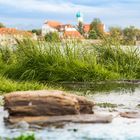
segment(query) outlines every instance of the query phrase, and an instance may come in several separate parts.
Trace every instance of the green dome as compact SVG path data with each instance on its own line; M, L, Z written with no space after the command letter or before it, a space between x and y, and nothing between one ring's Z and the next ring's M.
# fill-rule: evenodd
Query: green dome
M79 11L76 15L77 18L82 17L81 11L80 13Z

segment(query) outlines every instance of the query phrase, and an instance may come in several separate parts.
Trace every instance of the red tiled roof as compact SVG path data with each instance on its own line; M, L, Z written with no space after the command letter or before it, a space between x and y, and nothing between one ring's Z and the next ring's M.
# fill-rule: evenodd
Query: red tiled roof
M89 32L90 28L90 24L86 24L83 26L84 32Z
M83 28L84 30L84 32L88 33L90 30L90 24L84 24ZM104 30L104 24L99 24L98 27L102 32L106 32Z
M70 24L65 24L57 26L60 28L65 28L66 27L70 28L74 27Z
M67 38L78 38L83 39L84 37L77 31L65 31L64 33L64 37Z
M0 34L5 34L16 35L20 34L19 35L31 36L32 34L32 33L25 31L18 30L14 28L0 28Z
M51 27L56 28L61 25L62 25L62 23L55 21L48 21L44 23L47 24Z

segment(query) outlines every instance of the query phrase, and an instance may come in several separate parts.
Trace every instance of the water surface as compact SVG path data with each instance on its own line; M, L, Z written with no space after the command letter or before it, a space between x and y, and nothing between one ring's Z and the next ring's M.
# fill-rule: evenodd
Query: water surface
M8 136L12 138L24 133L34 133L37 139L46 140L140 140L140 119L129 119L118 116L113 119L112 123L106 124L77 124L69 123L64 126L59 125L59 127L53 126L48 127L40 129L35 129L31 128L26 130L18 128L10 128L6 126L3 120L4 116L7 116L7 112L4 112L2 107L0 107L0 135L3 139ZM86 96L91 99L97 101L95 102L100 104L104 103L108 103L116 106L109 106L105 107L97 106L94 107L95 112L111 113L115 116L118 112L127 111L135 111L140 112L140 86L138 85L125 86L125 87L121 85L122 86L117 86L117 88L104 90L91 90L92 88L90 87L84 88L84 92L80 94L86 93Z

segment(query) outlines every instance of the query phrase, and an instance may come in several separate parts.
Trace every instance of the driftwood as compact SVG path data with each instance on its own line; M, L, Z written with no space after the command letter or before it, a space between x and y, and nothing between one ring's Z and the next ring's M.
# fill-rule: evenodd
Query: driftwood
M103 115L99 114L101 115L93 114L85 114L81 115L73 115L57 116L48 116L28 117L30 116L20 117L11 116L5 121L9 121L7 122L11 124L16 124L20 122L24 121L30 124L35 124L39 125L44 126L52 124L71 122L74 123L108 123L112 122L113 116L111 115Z
M79 96L70 94L67 94L62 91L47 91L43 90L45 91L33 91L19 92L15 92L5 95L4 100L5 104L4 105L5 110L8 110L10 116L56 116L65 115L84 114L93 114L92 108L94 104L93 103L93 102L88 100L84 97Z

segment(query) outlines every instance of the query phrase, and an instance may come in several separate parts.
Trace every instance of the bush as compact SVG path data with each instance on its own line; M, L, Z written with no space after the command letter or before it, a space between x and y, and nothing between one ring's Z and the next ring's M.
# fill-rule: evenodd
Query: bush
M0 28L5 28L5 25L2 23L0 23Z
M41 29L34 29L30 32L34 33L39 36L41 35Z
M13 139L14 140L35 140L35 136L33 135L22 135L18 137Z
M59 42L60 41L59 34L56 32L51 32L45 35L45 40L49 42Z

